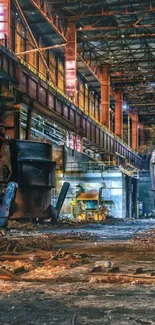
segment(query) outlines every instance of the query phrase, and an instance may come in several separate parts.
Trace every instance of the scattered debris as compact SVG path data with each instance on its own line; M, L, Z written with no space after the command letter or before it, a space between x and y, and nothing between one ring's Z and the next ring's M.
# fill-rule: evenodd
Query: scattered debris
M77 315L75 314L72 319L72 325L75 325L75 321L77 317Z
M135 274L142 274L143 273L143 269L144 268L140 267L136 269Z
M13 230L11 229L20 230L29 231L34 229L35 228L35 224L28 222L24 223L22 222L18 222L14 220L9 220L8 229Z
M1 247L0 256L0 291L3 295L3 298L7 303L10 295L10 308L15 318L18 311L15 302L18 290L19 296L23 298L22 306L25 306L25 294L29 287L29 308L31 308L31 302L35 301L34 306L38 306L40 302L47 308L48 300L53 302L58 299L56 307L60 312L59 306L60 300L63 302L61 306L62 310L66 306L70 307L69 301L71 292L72 292L75 303L72 310L68 309L67 320L66 324L76 325L79 323L84 325L89 324L93 324L94 319L87 320L87 311L85 316L78 308L80 302L82 306L82 310L89 305L89 311L93 310L92 306L100 308L100 303L105 303L101 298L101 294L107 287L122 288L131 290L137 285L141 286L137 290L141 290L142 286L154 288L155 284L155 231L151 231L149 235L140 236L130 241L116 242L98 242L94 236L86 233L82 234L79 230L76 234L73 232L65 234L42 234L34 230L14 229L0 232L0 243ZM91 290L84 301L82 297L85 287ZM94 288L101 288L98 292L98 301L94 297ZM53 319L54 323L63 323L61 314L59 319ZM109 310L106 310L103 317L111 317ZM107 293L107 297L112 294L110 290ZM79 291L79 296L77 296L76 287ZM43 321L43 325L48 323Z
M118 266L115 266L113 267L109 269L108 268L108 273L116 273L120 271L120 270Z
M18 276L14 275L13 273L2 268L0 268L0 279L8 280L12 279L10 280L19 281L20 280Z
M92 272L101 272L102 271L102 267L100 266L95 266L94 268L93 266Z
M102 270L106 268L111 268L113 266L113 262L111 261L99 261L95 262L95 267L100 267Z
M150 235L150 241L152 249L148 245L148 236L144 235L127 242L119 243L115 242L111 243L102 243L94 245L95 241L90 242L95 235L79 232L72 232L65 234L42 234L34 230L26 230L20 229L16 230L2 230L0 233L0 243L1 247L0 258L0 270L1 268L0 278L6 280L10 279L18 281L52 281L56 283L91 282L99 281L107 283L125 282L132 283L133 280L137 283L155 283L155 261L154 257L155 249L155 231L149 231ZM70 244L67 250L60 248L55 251L54 247L64 247L66 242ZM138 245L140 240L143 245ZM16 222L12 223L16 226Z

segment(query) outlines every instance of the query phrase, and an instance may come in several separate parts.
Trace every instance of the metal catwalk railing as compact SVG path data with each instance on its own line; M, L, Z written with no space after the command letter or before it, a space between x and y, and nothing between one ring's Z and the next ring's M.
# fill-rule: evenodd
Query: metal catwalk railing
M123 166L121 165L117 165L113 162L106 161L102 162L70 162L66 163L64 169L64 173L68 174L73 173L80 173L84 174L85 173L105 173L103 172L109 173L115 170L119 171L128 176L135 177L137 178L137 176L139 173L137 169L133 167L128 165L128 164Z
M69 172L86 173L90 172L93 173L99 172L101 173L108 169L112 170L120 168L118 167L120 166L116 166L113 162L108 162L109 161L105 162L69 162L65 164L65 172Z

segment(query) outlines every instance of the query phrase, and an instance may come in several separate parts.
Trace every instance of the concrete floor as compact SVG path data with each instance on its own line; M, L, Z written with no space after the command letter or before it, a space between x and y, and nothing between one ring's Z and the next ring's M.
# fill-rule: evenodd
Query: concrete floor
M0 325L17 325L21 324L36 325L74 325L72 324L81 325L88 324L97 325L114 325L112 324L121 325L148 325L155 324L155 288L150 286L135 286L133 285L126 287L126 285L116 286L87 284L84 289L81 285L72 285L66 284L61 286L49 285L43 285L29 288L25 288L17 292L5 294L2 294L0 298Z
M32 325L114 325L148 325L155 324L155 285L155 281L148 285L137 284L134 278L128 283L121 282L107 283L91 281L85 282L79 281L70 283L71 281L59 283L48 281L46 273L42 282L29 281L0 281L0 325L17 325L21 324ZM59 233L60 244L55 245L55 249L61 246L75 252L85 252L91 254L102 260L108 260L112 259L116 264L120 266L121 271L125 273L128 268L132 269L142 266L148 269L152 268L155 269L155 240L149 243L145 242L141 245L141 241L136 242L129 240L136 234L142 235L142 232L146 230L155 229L155 220L148 220L114 221L110 223L102 225L85 225L75 229L71 229L39 230L39 232L54 233ZM83 233L87 232L96 236L97 245L94 247L95 241L92 243L84 241L75 244L74 239L66 245L66 239L61 240L61 236L68 233L77 235L82 232ZM85 244L85 251L81 246Z
M60 235L69 234L87 233L93 236L95 236L96 240L104 241L107 240L126 240L131 239L136 233L141 232L151 229L155 229L155 219L139 219L127 220L129 219L123 220L115 220L114 218L114 220L107 223L101 224L91 224L82 225L78 227L75 226L75 228L55 229L54 230L48 229L41 230L41 232L46 233L56 233Z

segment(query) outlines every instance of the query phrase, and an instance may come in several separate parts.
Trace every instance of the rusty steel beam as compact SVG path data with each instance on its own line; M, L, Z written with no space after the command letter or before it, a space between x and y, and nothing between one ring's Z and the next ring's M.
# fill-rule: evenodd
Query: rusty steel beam
M102 67L101 78L101 120L102 124L106 126L109 130L110 126L110 77L109 68L107 65L106 67Z
M86 36L78 37L80 41L81 40L94 41L105 39L110 40L121 40L123 39L121 34L119 35L110 35L104 34L104 35L88 36L84 35ZM136 34L136 33L134 34L125 34L124 37L126 39L134 39L138 37L139 38L155 38L155 33L150 33L144 34L146 33L138 34L140 33Z
M121 62L119 57L119 61L115 63L110 62L110 60L111 59L106 58L108 59L105 58L104 60L108 60L106 61L104 61L104 63L103 62L103 59L102 61L103 64L107 64L108 64L112 67L118 66L119 68L123 63L123 65L126 64L128 68L133 68L135 65L137 68L137 64L140 63L148 63L148 59L147 58L143 59L145 57L143 56L143 57L138 59L132 60L134 59L130 60L126 61L127 60L122 61ZM151 59L149 59L149 61L150 63L155 61L155 57L151 57ZM96 61L95 57L93 60L92 58L92 62L96 62ZM98 59L102 59L102 55L101 57L100 55L100 57L98 57ZM108 61L109 61L108 63L107 61Z
M123 138L123 108L122 110L123 102L123 95L122 88L121 90L120 88L115 91L115 134L121 138Z
M155 103L154 102L152 103L141 103L143 104L139 103L128 103L129 106L140 107L144 107L142 106L146 107L150 107L148 106L153 107L155 107Z
M10 36L10 16L11 12L10 5L10 0L0 0L0 36L1 40L5 45L6 47L10 49L10 45L11 41Z
M155 116L155 110L154 112L150 112L142 111L141 113L140 111L140 116L144 116L147 115L147 117L151 116Z
M155 13L155 8L150 9L150 7L147 7L149 8L145 8L142 12L142 10L138 11L129 11L126 9L123 10L105 11L104 10L96 13L90 13L81 15L83 16L77 15L74 12L74 15L72 16L59 16L58 19L68 19L70 17L75 17L79 19L83 18L94 17L106 17L120 15L137 15L144 14L145 11L148 11L150 13Z
M144 81L143 77L140 79L128 79L130 78L126 79L119 79L119 80L115 78L111 78L111 81L117 83L122 84L126 83L124 84L128 84L131 83L129 84L137 83L139 84ZM151 77L147 77L147 81L153 82L154 81L154 77L153 76Z
M77 44L76 27L75 22L71 20L72 21L68 21L66 32L67 45L65 49L65 76L66 80L65 84L66 88L66 94L71 98L75 105L77 102L77 93L76 86L77 72L76 68L77 58Z
M18 13L19 11L20 17L21 17L26 28L31 36L32 39L34 44L38 50L38 51L40 55L44 65L48 73L50 74L50 72L47 64L42 53L39 49L38 43L37 42L30 27L29 26L28 22L26 18L20 5L18 0L13 0L17 9Z
M93 76L94 74L94 76L98 81L101 84L102 83L101 72L99 68L98 68L96 63L96 66L89 61L91 60L87 60L87 61L78 53L77 55L79 58L88 69ZM112 96L115 100L115 94L112 88L110 86L110 92L111 98Z
M78 52L77 54L78 58L81 60L88 69L95 77L100 83L101 81L101 75L100 71L97 66L98 65L96 65L92 62L89 60L84 59Z
M54 45L42 48L33 49L31 50L25 51L18 53L14 53L18 56L19 55L28 54L33 52L44 51L46 50L53 49L66 46L68 44L66 43L64 44Z
M74 0L70 1L70 0L65 1L67 0L62 0L56 1L52 0L52 4L59 4L72 5L70 4L75 2ZM148 5L148 0L136 0L136 4L144 4ZM92 1L93 0L80 0L80 2L85 4L85 3L89 4L90 3L91 5ZM121 5L125 5L125 6L127 5L127 1L125 1L127 0L123 1L122 0ZM135 0L130 0L130 4L134 4L135 6ZM47 3L50 5L51 4L51 0L47 0ZM120 3L118 2L120 1L116 2L116 4ZM149 2L150 4L151 6L151 2Z
M137 151L138 151L138 116L137 112L133 113L128 114L131 116L132 124L132 148Z
M90 31L105 30L105 31L112 30L130 29L133 28L137 29L138 28L155 28L155 24L141 24L141 25L134 23L135 24L131 23L126 25L108 26L98 26L94 27L91 25L86 25L82 27L77 28L76 30L79 32Z
M46 1L44 0L44 5L43 10L42 10L40 5L37 2L39 1L30 0L29 1L38 11L44 18L52 27L57 34L66 42L67 42L66 37L65 39L64 30L62 34L62 30L60 31L58 27L58 26L55 25L53 21L53 17L52 16L51 11L48 10L46 5Z

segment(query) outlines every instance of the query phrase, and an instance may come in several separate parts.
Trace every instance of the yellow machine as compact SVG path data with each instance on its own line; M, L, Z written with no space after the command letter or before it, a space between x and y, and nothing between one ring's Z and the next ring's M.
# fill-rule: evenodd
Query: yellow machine
M86 221L92 222L93 221L100 222L106 219L107 208L103 206L100 206L99 193L97 190L89 190L91 191L82 192L77 198L77 204L79 211L79 213L77 217L79 222Z

